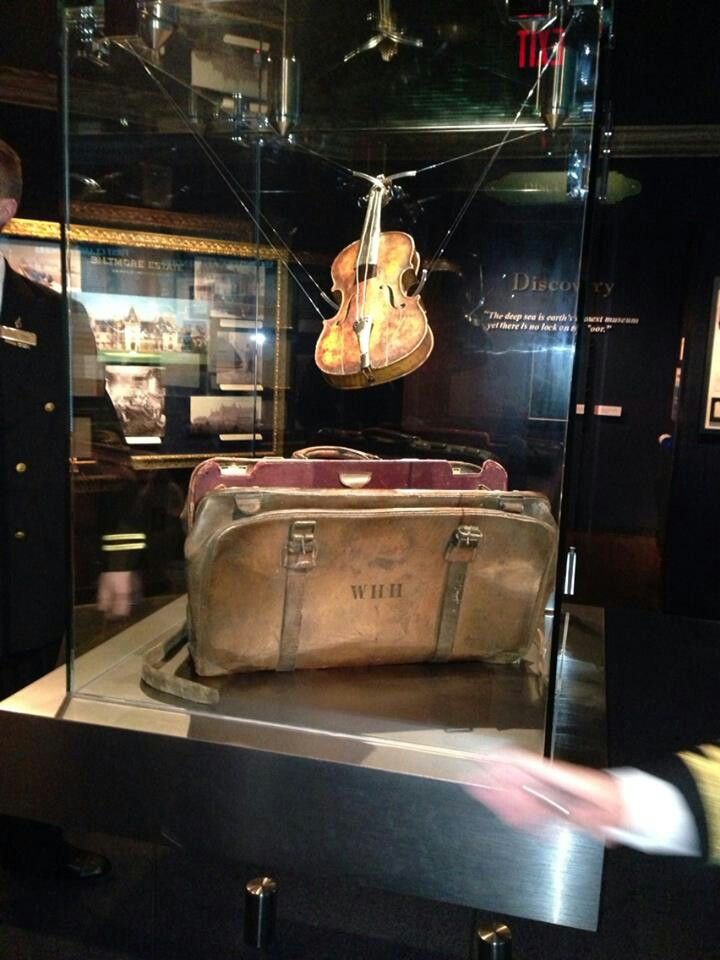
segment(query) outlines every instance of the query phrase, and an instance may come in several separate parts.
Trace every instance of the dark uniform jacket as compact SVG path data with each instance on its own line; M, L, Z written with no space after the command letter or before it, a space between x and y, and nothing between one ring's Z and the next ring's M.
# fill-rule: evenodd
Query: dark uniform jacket
M38 337L36 346L22 348L0 339L0 528L2 539L0 562L0 656L27 651L49 644L63 635L67 613L66 575L69 564L66 523L68 513L69 393L60 295L22 278L6 265L0 322L5 327L21 329Z
M24 348L0 338L0 658L34 650L59 641L65 632L69 610L70 560L69 503L70 407L64 313L60 295L17 274L6 264L0 320L1 326L35 335L36 345ZM85 415L92 424L92 443L114 451L113 469L129 483L129 460L122 435L97 364L92 335L84 311L74 311L73 334L81 365L74 378L76 392L75 415ZM115 569L127 569L130 560L118 553L109 554ZM105 517L105 530L113 527L113 517ZM127 513L119 502L116 513Z
M671 783L680 790L695 820L703 858L712 864L720 865L720 744L708 743L663 759L654 764L643 765L641 769Z

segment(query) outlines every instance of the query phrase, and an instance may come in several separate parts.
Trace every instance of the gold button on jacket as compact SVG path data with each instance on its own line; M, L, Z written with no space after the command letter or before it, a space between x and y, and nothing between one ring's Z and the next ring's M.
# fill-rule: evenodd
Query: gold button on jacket
M27 468L27 464L23 462L18 462L15 467L17 473L22 473L26 472Z

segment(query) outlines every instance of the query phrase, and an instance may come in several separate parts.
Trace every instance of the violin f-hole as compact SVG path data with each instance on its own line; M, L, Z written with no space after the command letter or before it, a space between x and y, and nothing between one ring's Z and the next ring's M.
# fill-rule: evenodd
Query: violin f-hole
M380 285L380 289L385 289L391 306L393 309L404 308L406 304L404 302L396 306L393 290L391 286L387 285Z

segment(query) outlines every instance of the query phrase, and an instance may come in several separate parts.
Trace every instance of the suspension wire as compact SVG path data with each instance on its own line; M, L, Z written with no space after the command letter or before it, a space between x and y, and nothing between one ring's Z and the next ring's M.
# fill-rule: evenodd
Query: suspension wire
M295 253L283 240L277 230L267 218L258 211L259 217L254 216L250 201L242 196L246 192L219 157L201 135L197 133L182 109L151 70L146 62L133 48L116 41L117 45L134 55L151 79L166 98L172 107L229 190L236 201L249 218L265 241L277 253L285 252L297 264L325 300L336 310L337 305L323 290ZM286 261L285 266L288 272L319 316L324 322L326 318L315 301L291 267ZM281 246L277 246L262 225L259 218L267 222L268 226L280 242Z
M116 45L134 56L170 104L243 210L247 214L269 246L277 252L284 251L297 265L316 289L324 301L336 308L336 304L325 292L295 253L286 243L272 223L258 208L256 217L249 203L242 196L246 191L218 155L194 128L182 109L151 69L147 61L129 44L115 41ZM442 255L483 185L503 147L510 143L518 142L545 132L545 126L514 137L510 136L531 99L535 95L542 78L553 62L578 14L575 13L559 38L501 140L496 143L418 168L386 177L389 181L426 172L491 151L492 155L464 202L425 269L429 274ZM292 148L316 157L353 177L360 176L371 181L376 179L352 169L328 156L295 141L287 141ZM286 262L288 272L322 320L326 319L307 289ZM264 221L280 243L279 249L259 221Z
M546 132L546 127L542 126L512 138L504 137L502 141L444 160L428 165L413 172L417 175L439 168L445 165L467 159L492 150L505 145L525 140L538 134Z
M395 174L386 178L393 180L406 176L413 176L493 150L500 142L495 143L421 167L416 170ZM205 94L197 93L196 88L153 63L148 61L133 47L129 43L125 44L118 41L113 41L116 45L132 53L146 68L150 66L156 71L168 77L214 106L218 105L212 97ZM286 145L292 149L313 156L334 167L351 177L358 176L357 171L335 159L298 141L294 140L286 140ZM518 136L501 141L505 145L515 143L545 132L546 128L542 126ZM279 137L281 132L270 124L269 128Z
M535 94L545 73L555 59L572 25L579 16L575 13L559 38L544 66L538 73L537 77L520 107L506 133L493 152L480 176L469 193L433 256L425 268L429 276L437 262L443 255L448 244L486 180L487 177L502 149L508 140L511 133L531 99Z
M330 157L294 140L292 141L286 141L291 148L308 154L317 158L351 176L355 173L351 168ZM272 131L280 135L274 127Z
M413 176L484 153L492 151L499 146L524 140L546 131L546 127L542 126L513 138L503 140L444 160L438 161L416 170L410 170L386 176L388 180L394 181L403 177ZM295 150L309 154L337 168L350 176L358 176L358 172L334 159L293 139L292 143L288 140L288 146ZM273 128L274 132L280 133Z
M213 106L217 107L217 101L212 97L204 93L198 92L196 88L146 58L128 42L112 41L115 45L130 52L146 67L150 67L158 73L162 74ZM421 167L416 170L392 175L386 179L398 179L403 176L413 176L496 149L499 144L495 143ZM286 140L287 147L315 157L345 173L350 177L357 176L357 172L326 154L320 152L296 140ZM505 145L524 140L546 130L545 126L540 127L504 141ZM280 138L280 132L270 123L268 128Z

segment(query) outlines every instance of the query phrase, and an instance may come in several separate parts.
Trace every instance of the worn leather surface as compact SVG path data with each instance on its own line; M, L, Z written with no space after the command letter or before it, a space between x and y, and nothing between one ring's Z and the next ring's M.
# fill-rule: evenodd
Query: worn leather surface
M442 460L408 459L383 460L377 459L321 459L268 457L261 460L229 457L210 458L195 468L191 477L185 514L191 523L198 503L211 491L226 488L273 488L342 489L354 484L347 478L355 476L364 488L393 490L412 489L507 489L507 474L502 466L494 461L486 461L481 467L472 464ZM330 448L309 448L323 450Z
M303 520L314 524L312 561L302 573L302 604L296 668L309 668L431 661L436 650L450 558L467 560L467 569L451 659L516 660L526 652L541 622L555 569L557 530L546 499L536 494L464 490L313 490L244 488L217 490L202 499L186 544L192 653L198 674L205 675L277 669L288 579L287 546L294 525ZM480 532L477 548L458 553L451 548L459 526Z

